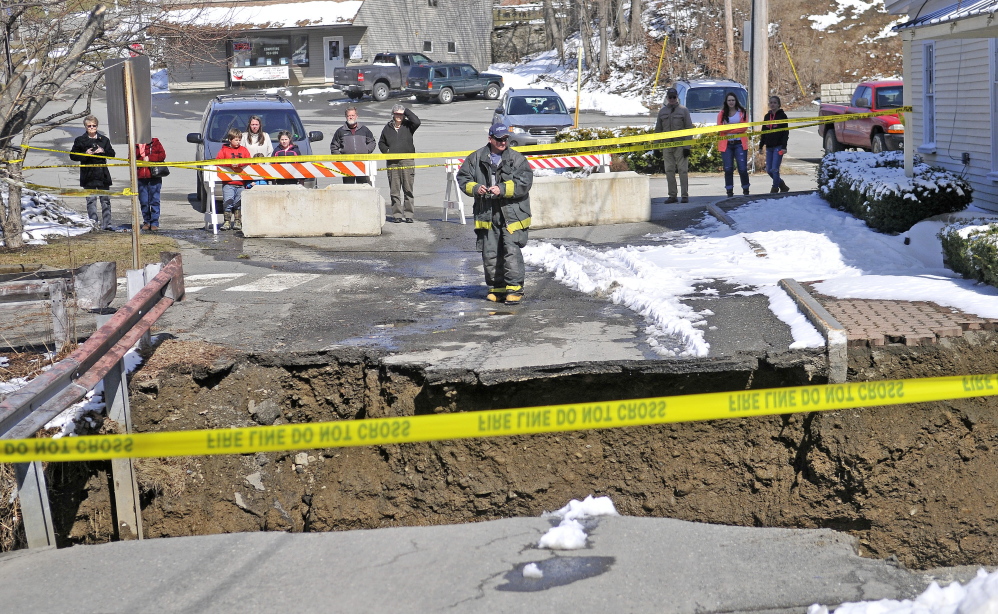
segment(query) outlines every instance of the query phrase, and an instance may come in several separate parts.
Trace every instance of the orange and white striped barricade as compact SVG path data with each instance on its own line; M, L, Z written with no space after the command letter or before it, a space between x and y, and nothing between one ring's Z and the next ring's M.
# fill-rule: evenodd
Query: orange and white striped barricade
M610 154L587 154L550 157L528 158L531 169L594 168L598 167L603 172L608 172L611 159ZM443 221L447 221L449 212L457 214L462 224L466 224L464 202L461 197L461 190L455 177L464 159L447 159L445 163L446 177L447 182L444 201Z
M242 172L238 173L231 172L228 165L224 166L208 167L204 168L205 192L209 195L208 202L213 205L214 183L235 180L247 182L262 180L280 180L284 179L301 180L350 176L354 177L365 176L369 177L373 188L378 164L374 161L319 161L309 162L253 163L243 164ZM217 234L218 218L214 206L205 206L205 224L210 225Z

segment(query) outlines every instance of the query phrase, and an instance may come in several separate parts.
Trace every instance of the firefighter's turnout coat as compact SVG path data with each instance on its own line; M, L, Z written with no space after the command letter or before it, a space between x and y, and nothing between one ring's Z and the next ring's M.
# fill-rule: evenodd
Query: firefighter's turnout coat
M476 248L482 252L486 279L490 292L506 294L521 294L524 280L524 264L520 250L527 242L531 216L529 193L533 179L533 173L526 158L521 154L509 148L502 152L498 166L493 167L490 161L490 147L487 145L469 155L456 174L459 188L475 199L473 209L477 241ZM498 185L501 189L500 196L480 195L476 192L481 184L489 187Z

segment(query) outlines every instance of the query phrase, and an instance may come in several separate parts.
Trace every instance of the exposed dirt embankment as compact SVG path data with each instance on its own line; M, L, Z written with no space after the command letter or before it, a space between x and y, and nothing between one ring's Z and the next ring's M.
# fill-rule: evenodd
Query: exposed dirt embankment
M856 534L866 555L883 557L895 554L910 567L998 563L998 510L993 493L998 491L998 400L991 398L833 412L538 436L279 453L145 461L140 464L146 535L167 536L251 530L331 530L448 523L537 514L591 493L610 495L621 513L750 526L831 527ZM490 382L472 373L426 374L386 368L365 356L223 357L192 366L185 352L172 351L184 359L165 359L158 352L132 381L133 422L139 432L349 419L804 384L815 370L814 355L754 365L753 361L700 363L693 372L676 372L676 363L567 368L555 373L521 373ZM966 336L937 346L856 351L851 355L851 380L998 372L998 334L969 332ZM60 523L67 541L101 541L111 530L106 482L91 467L85 490Z

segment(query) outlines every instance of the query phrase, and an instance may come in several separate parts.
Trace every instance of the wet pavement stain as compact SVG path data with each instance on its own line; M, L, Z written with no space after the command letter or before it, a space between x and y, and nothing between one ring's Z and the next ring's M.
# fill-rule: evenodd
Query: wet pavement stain
M544 575L539 578L529 578L523 576L523 568L530 563L518 564L504 576L506 583L495 587L500 591L523 592L535 592L566 585L582 580L598 576L610 570L615 561L615 557L594 557L590 556L578 557L567 556L561 557L555 557L550 559L534 562Z

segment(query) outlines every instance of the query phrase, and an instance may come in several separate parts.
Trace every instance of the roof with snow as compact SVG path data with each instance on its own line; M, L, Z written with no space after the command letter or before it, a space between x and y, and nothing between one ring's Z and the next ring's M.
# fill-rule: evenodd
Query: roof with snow
M998 9L998 0L979 0L975 1L960 1L918 17L908 22L895 26L892 30L897 31L925 26L952 22L958 20L985 14L994 14Z
M165 15L165 21L190 25L216 26L221 24L249 29L264 29L340 25L352 24L363 4L363 0L313 0L304 2L254 3L213 4L202 7L168 11Z

